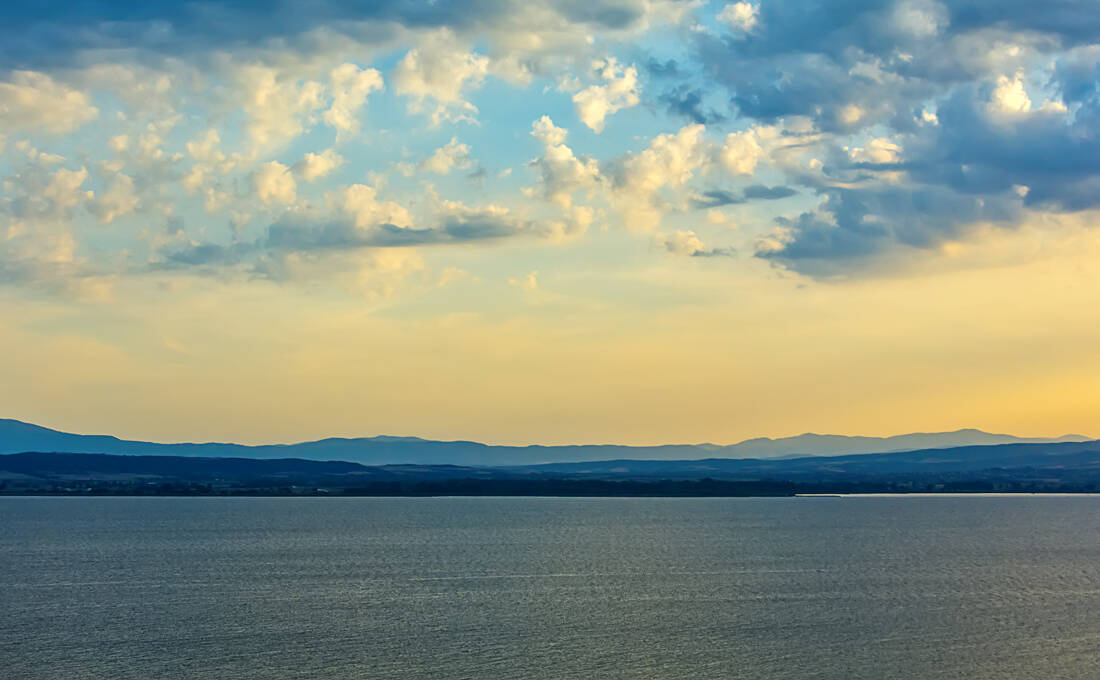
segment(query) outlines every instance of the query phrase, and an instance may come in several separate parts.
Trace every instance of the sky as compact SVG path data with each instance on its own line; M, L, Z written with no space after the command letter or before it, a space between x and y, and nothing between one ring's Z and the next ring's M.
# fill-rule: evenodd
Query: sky
M773 0L718 2L664 0L143 2L7 3L0 9L0 415L72 431L157 440L271 442L384 434L503 443L719 443L808 432L879 435L973 427L1023 435L1100 434L1100 13L1086 0Z

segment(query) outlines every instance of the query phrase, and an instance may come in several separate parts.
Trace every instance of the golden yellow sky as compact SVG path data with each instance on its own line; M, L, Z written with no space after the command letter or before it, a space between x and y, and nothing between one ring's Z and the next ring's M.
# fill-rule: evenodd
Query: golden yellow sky
M123 281L104 302L27 301L9 293L0 302L0 412L56 428L157 440L229 440L254 443L382 434L504 443L729 443L751 437L817 432L880 435L974 427L1023 435L1095 434L1100 405L1100 237L1083 216L1015 231L984 230L971 243L952 245L952 253L910 261L889 275L844 282L819 282L792 276L758 261L736 269L706 262L688 271L667 263L616 274L644 294L607 300L607 273L556 278L546 270L536 291L519 291L500 280L465 280L373 301L354 296L329 297L261 283L196 281L162 287L151 281ZM453 310L406 311L445 294ZM662 290L665 300L651 305L645 297Z
M808 432L878 435L974 428L1023 435L1100 434L1100 36L1090 2L976 4L959 0L856 2L613 0L454 3L275 3L260 12L250 5L204 0L201 13L185 3L85 3L77 14L32 2L0 9L0 415L70 431L155 440L270 442L385 434L523 444L716 442Z

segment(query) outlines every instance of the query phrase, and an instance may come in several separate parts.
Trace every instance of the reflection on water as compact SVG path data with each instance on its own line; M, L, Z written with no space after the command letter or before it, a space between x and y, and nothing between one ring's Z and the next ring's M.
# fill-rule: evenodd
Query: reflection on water
M13 678L585 678L1100 678L1100 498L1025 498L572 499L400 499L0 498L0 675Z

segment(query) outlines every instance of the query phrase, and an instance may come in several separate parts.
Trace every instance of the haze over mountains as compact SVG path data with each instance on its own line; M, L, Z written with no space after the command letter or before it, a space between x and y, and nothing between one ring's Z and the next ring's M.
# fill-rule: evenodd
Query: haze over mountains
M310 442L254 446L230 443L160 443L126 440L111 436L71 434L12 419L0 419L0 454L37 452L92 453L154 456L227 457L254 459L278 459L293 458L318 461L344 461L370 465L524 466L545 464L611 461L691 461L701 459L770 459L867 454L972 446L1090 441L1089 437L1073 434L1055 438L1024 438L969 429L938 433L916 433L883 438L873 437L808 434L777 439L757 438L726 446L710 444L649 446L593 445L561 446L503 446L464 441L434 441L411 437L329 438Z
M1051 476L1066 471L1100 473L1100 441L1078 442L1019 443L941 448L867 454L774 459L705 459L690 461L652 461L630 460L543 464L509 469L546 475L630 478L695 479L706 477L718 479L767 479L832 481L890 476L916 476L930 474L982 473L983 478L1002 471L1029 469Z
M873 454L775 459L722 459L646 461L631 460L492 467L469 467L450 465L394 465L366 466L352 462L217 457L64 453L21 453L0 455L0 495L400 495L707 496L790 495L799 493L936 492L1100 492L1100 441L1026 444L1007 444Z

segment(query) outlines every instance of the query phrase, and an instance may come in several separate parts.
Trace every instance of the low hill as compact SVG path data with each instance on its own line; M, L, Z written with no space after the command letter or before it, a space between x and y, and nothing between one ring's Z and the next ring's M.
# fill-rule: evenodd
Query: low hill
M921 433L882 438L809 434L777 439L753 439L727 446L710 444L649 446L591 445L563 446L498 446L466 441L434 441L411 437L330 438L308 442L252 446L230 443L160 443L126 440L112 436L71 434L11 419L0 419L0 454L34 451L197 457L227 457L257 459L297 458L307 460L339 460L371 465L403 464L426 465L505 466L626 459L641 460L688 460L704 458L778 458L876 453L906 450L1014 443L1048 443L1062 441L1084 441L1086 437L1070 435L1056 439L1029 439L969 429L943 433Z
M539 475L559 475L607 478L670 478L683 479L707 477L721 479L843 480L871 478L892 478L950 474L986 475L995 471L1028 469L1057 475L1068 471L1100 475L1100 441L1011 444L972 446L872 454L768 460L756 459L706 459L687 461L622 460L548 464L518 467L513 469Z
M799 485L816 490L849 488L853 485L923 485L961 481L984 484L1007 482L1048 490L1067 484L1078 491L1100 488L1100 440L1080 443L1009 444L873 454L785 459L708 459L685 461L655 461L621 460L506 467L470 467L447 465L399 465L365 466L354 462L273 459L56 453L27 453L0 455L0 488L12 493L55 488L78 490L81 484L96 484L110 491L140 492L155 484L202 484L226 491L324 487L339 490L376 488L389 484L389 492L415 490L411 485L450 483L432 488L503 494L525 489L532 492L594 492L610 483L635 485L630 488L710 480L726 484L757 484L756 491L780 489L787 493Z
M247 458L159 456L28 452L15 454L0 455L0 479L35 479L62 481L118 481L144 479L154 480L286 483L290 484L321 483L345 486L370 481L388 481L410 479L426 480L476 477L494 474L488 470L455 466L422 466L404 465L370 466L341 461L316 461L290 458L261 460ZM516 473L500 471L499 476L512 476Z

